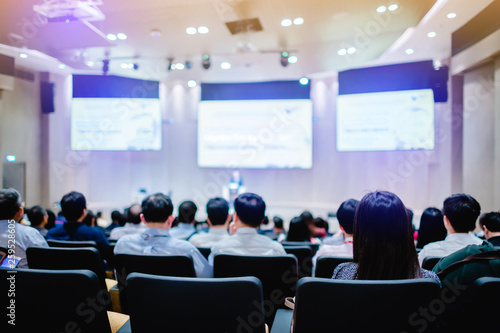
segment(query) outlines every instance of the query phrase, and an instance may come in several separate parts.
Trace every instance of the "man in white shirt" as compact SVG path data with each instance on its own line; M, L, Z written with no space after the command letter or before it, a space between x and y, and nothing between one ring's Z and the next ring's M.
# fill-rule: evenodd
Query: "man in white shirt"
M109 239L116 240L120 239L122 236L130 234L142 233L146 230L146 226L141 222L140 215L142 212L141 206L138 204L134 204L127 209L127 223L122 227L117 227L111 230L110 234Z
M480 214L480 205L472 196L465 194L455 194L445 199L443 206L444 224L448 234L444 240L430 243L423 247L418 256L421 265L425 257L444 257L465 247L472 244L482 244L482 240L475 236L472 232L475 229L476 221Z
M287 255L281 244L265 236L258 234L257 230L265 215L265 203L261 197L252 193L245 193L240 195L235 199L234 206L235 212L233 215L233 221L230 226L231 236L217 243L212 247L208 262L213 265L213 260L216 255L221 254L252 255Z
M344 235L344 243L337 245L333 245L325 244L321 245L315 256L313 258L313 265L316 265L317 259L321 256L326 256L344 258L353 258L353 229L355 212L359 201L354 199L350 199L343 202L337 210L337 218L339 222L339 226Z
M21 203L21 196L17 190L11 188L0 190L0 246L7 249L9 256L5 259L8 268L15 268L10 256L20 257L21 259L17 266L19 268L28 268L28 263L26 257L26 248L35 246L42 247L49 247L46 241L39 231L31 227L22 225L18 222L23 218L24 210Z
M228 226L232 216L229 213L229 204L225 199L218 197L209 200L206 207L207 215L207 222L210 227L207 233L202 233L196 234L189 238L189 242L198 247L202 247L211 248L216 243L223 239L229 237L228 230Z
M161 193L157 193L149 196L144 199L142 203L142 213L140 217L142 221L147 227L143 233L137 234L126 235L120 238L116 244L114 250L114 254L173 255L186 255L192 258L197 277L213 277L213 272L212 267L208 263L204 256L190 243L186 241L173 238L169 232L174 219L173 213L173 205L171 199L167 196Z
M177 219L178 221L178 225L170 230L171 236L178 239L187 240L196 233L195 225L195 216L197 211L197 207L195 203L191 201L183 201L179 206L178 211L178 215Z

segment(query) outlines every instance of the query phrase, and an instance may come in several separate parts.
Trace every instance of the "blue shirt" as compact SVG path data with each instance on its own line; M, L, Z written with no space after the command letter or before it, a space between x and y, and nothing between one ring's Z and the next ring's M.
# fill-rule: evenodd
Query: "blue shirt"
M197 277L213 277L213 272L212 267L208 263L204 256L199 252L197 248L187 241L173 238L168 230L156 228L148 228L142 234L136 234L126 235L120 238L116 244L114 250L114 254L127 254L180 255L186 255L192 258Z
M106 247L110 245L104 233L101 229L88 226L80 222L67 222L62 226L58 226L49 230L47 234L47 239L61 240L76 241L96 241L96 243L102 247Z
M196 230L193 224L181 223L180 223L175 227L170 229L170 235L174 238L186 240L192 236L196 231Z

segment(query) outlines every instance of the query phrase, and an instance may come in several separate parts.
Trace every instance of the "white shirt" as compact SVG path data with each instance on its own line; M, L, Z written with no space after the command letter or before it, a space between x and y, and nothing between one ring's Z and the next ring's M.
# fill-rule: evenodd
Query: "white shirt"
M109 239L119 240L122 236L126 235L139 233L143 233L147 228L143 223L137 224L131 222L127 222L123 227L118 227L113 229L110 234Z
M316 261L320 256L324 256L344 258L353 258L353 237L345 237L344 243L340 245L331 245L325 244L321 245L317 252L313 258L313 265L316 265Z
M202 233L196 234L189 238L189 242L193 244L194 246L199 247L203 247L210 248L218 242L230 236L227 230L219 228L213 228L213 227L208 230L208 233Z
M170 233L172 237L179 239L181 239L186 240L196 232L196 230L193 224L181 223L180 223L175 227L170 229Z
M213 266L213 259L216 255L221 254L250 255L267 255L271 256L278 255L286 255L286 252L281 244L257 233L257 229L248 227L242 227L237 230L235 234L215 244L212 248L209 257L209 263Z
M472 233L454 233L448 235L443 241L439 241L430 243L424 246L422 250L419 252L418 257L421 266L425 257L429 257L433 256L438 257L444 257L465 247L468 245L475 244L480 245L483 241L477 237Z
M213 277L213 272L212 268L208 263L204 256L190 243L186 241L173 238L167 230L156 228L146 228L145 232L138 234L126 235L119 239L114 248L114 253L117 254L172 255L186 255L192 258L197 277Z
M9 228L9 220L0 220L0 246L13 250L12 255L22 258L17 267L20 268L28 268L28 264L26 256L26 249L29 247L49 247L46 241L39 231L31 227L22 225L11 220L10 224L14 225L14 228ZM13 229L15 232L9 232L9 229ZM8 235L14 235L10 239ZM9 239L15 242L9 241Z

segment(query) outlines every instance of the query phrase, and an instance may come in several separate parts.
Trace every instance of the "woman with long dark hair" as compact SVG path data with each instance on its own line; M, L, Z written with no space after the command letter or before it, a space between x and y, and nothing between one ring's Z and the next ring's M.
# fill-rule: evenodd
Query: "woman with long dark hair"
M423 213L420 220L420 224L417 237L417 248L421 249L426 245L432 242L440 241L445 239L447 235L447 231L444 225L442 212L438 208L428 207Z
M377 191L365 195L358 205L355 215L353 241L353 263L339 264L333 274L333 279L356 280L380 280L407 279L427 277L439 280L436 274L420 268L414 243L412 226L409 220L405 206L399 197L389 191Z

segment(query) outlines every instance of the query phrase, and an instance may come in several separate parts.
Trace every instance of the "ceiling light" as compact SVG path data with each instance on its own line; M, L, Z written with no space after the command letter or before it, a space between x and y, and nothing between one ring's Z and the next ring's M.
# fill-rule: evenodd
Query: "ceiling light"
M458 16L457 15L457 14L453 12L447 14L447 18L452 19Z
M292 20L288 19L283 19L281 22L281 26L286 27L291 26L292 24Z
M414 50L411 48L409 48L405 50L405 53L408 55L410 55L414 53Z
M198 29L198 32L201 34L207 34L209 31L208 27L204 26L200 26Z
M437 36L437 33L432 31L433 32L430 32L426 35L430 38L433 38Z
M195 80L188 80L187 83L188 87L192 88L196 87L197 84Z
M89 61L85 64L88 64L86 65L90 67L94 66L94 62L93 61Z
M59 64L58 67L60 69L64 69L66 66L63 64Z
M300 17L298 17L294 19L293 22L294 25L302 25L304 23L304 19Z
M348 54L352 54L356 52L356 48L354 47L350 47L346 50Z
M288 62L294 64L292 63L297 63L298 59L298 57L296 56L291 56L289 57L288 58Z
M128 68L128 64L127 63L123 63L119 66L123 69L127 69Z
M175 69L179 70L183 70L185 67L186 66L182 63L176 63L175 65Z
M111 33L107 35L107 39L113 41L114 41L118 38L117 37L115 34L111 34Z
M302 85L307 85L309 83L309 79L305 77L301 77L303 78L300 78L299 83Z
M151 32L151 36L155 38L157 38L161 36L161 31L158 29L153 29Z
M24 53L22 53L18 55L20 56L18 57L25 59L29 56L28 55Z
M190 27L186 28L186 33L189 35L193 35L197 33L197 29L193 27Z
M387 7L385 6L379 6L376 10L377 13L382 13L386 11L387 9Z
M127 39L127 35L123 33L118 33L116 36L118 39L123 40Z
M7 162L15 162L16 160L16 156L14 155L6 155L5 158Z
M343 56L347 54L347 50L344 48L338 50L338 55Z
M231 68L231 64L228 62L222 62L221 64L221 68L224 69L229 69Z
M390 6L389 4L388 10L390 11L394 11L398 9L399 8L398 4L391 4Z

